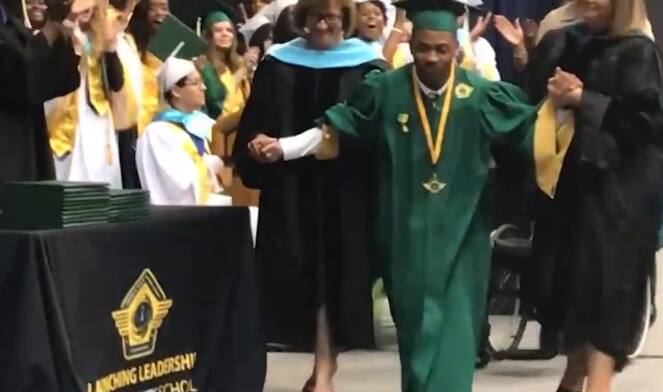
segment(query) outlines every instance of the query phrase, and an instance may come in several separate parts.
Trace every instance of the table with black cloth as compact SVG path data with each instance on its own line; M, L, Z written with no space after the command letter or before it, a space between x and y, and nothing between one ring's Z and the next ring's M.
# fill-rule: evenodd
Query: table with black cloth
M266 364L265 351L260 329L248 210L240 208L171 208L152 209L149 221L44 231L0 231L0 392L90 392L115 391L186 392L195 390L205 392L262 392Z

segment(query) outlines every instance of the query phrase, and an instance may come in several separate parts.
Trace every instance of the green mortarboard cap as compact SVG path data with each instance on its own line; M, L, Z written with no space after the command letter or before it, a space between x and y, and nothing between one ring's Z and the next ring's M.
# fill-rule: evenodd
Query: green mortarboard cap
M203 25L203 29L206 31L211 31L212 27L217 23L224 22L228 22L233 23L229 16L225 13L220 11L214 11L208 15L204 20Z
M456 33L458 27L457 18L465 13L465 4L452 0L401 0L394 3L395 6L406 11L407 18L411 20L415 29L426 29Z

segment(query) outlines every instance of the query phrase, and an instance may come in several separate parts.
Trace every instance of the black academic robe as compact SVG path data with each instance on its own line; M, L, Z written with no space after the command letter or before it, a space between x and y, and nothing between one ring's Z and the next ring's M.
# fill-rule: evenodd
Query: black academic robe
M663 2L656 0L645 0L649 17L652 27L655 39L660 51L663 51Z
M662 210L663 162L663 115L662 80L656 46L650 39L640 35L612 38L591 36L583 25L550 32L536 49L530 61L526 87L533 102L539 101L546 93L547 80L558 66L577 75L585 84L581 105L574 110L576 125L575 136L565 159L555 200L543 200L537 205L534 244L534 257L524 283L526 291L535 301L541 322L545 325L562 331L569 349L588 343L617 359L619 365L623 364L633 342L639 316L644 305L646 279L651 270L657 245L656 235Z
M64 95L76 89L80 81L78 68L79 57L75 54L71 43L61 37L51 47L42 34L34 35L22 25L20 21L10 18L6 25L0 25L0 158L3 162L0 166L0 181L48 179L54 178L52 156L48 142L43 103L49 99Z
M240 122L234 160L245 185L261 190L256 254L262 290L262 305L268 342L283 344L295 350L311 350L314 336L316 310L324 303L327 309L335 343L344 348L368 348L374 346L372 317L371 284L374 275L371 234L372 210L369 201L373 199L375 170L371 167L370 149L355 141L342 142L343 153L337 161L317 161L314 157L272 164L259 164L248 156L247 145L255 135L262 132L276 138L295 135L312 127L325 110L347 97L369 71L381 67L382 63L371 63L349 68L315 69L287 64L269 56L262 61L255 75L253 89Z

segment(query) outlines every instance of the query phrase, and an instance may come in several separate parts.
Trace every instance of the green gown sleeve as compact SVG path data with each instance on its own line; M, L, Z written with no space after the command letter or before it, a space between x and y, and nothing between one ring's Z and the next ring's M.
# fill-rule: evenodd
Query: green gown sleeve
M531 156L533 141L533 132L537 114L537 107L528 104L528 100L524 93L517 87L508 83L500 82L494 82L486 90L485 95L481 103L481 127L484 133L495 143L512 145L521 153Z
M369 73L366 78L362 83L346 101L337 104L326 111L322 120L323 123L331 127L342 134L362 138L370 138L375 137L375 132L380 128L377 126L382 98L380 78L381 72L376 70Z
M205 97L206 102L205 105L206 112L211 118L216 119L222 114L224 101L227 94L225 87L220 81L218 73L212 64L207 64L202 70L201 75L206 88Z

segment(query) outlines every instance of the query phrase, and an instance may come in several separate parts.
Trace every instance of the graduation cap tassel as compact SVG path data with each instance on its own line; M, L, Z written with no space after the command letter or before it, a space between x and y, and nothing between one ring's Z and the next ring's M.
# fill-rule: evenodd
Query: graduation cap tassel
M202 18L200 17L198 17L196 23L196 32L198 36L202 36Z
M24 19L24 24L27 28L32 29L32 26L28 16L26 0L21 0L22 11Z

